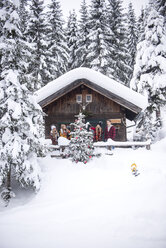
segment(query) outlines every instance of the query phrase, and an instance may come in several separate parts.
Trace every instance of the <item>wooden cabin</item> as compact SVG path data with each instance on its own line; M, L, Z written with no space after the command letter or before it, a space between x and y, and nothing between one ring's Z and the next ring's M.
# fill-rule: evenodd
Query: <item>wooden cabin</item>
M86 122L88 121L92 126L96 126L99 121L103 122L102 128L105 129L107 119L111 119L113 124L116 128L116 141L126 141L126 118L133 121L142 110L146 103L146 99L141 95L125 86L102 74L91 69L83 68L77 68L63 75L57 79L49 83L37 92L37 100L43 110L46 114L45 121L45 134L46 138L49 138L50 128L52 124L55 124L59 131L61 123L68 125L74 121L76 116L80 110L86 115Z

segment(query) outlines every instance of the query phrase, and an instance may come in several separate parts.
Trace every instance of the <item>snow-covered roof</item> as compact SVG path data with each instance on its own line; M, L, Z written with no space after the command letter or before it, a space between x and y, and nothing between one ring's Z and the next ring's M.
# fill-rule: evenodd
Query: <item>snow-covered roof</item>
M142 95L125 86L106 76L99 72L93 70L93 69L86 68L80 67L82 68L77 68L72 70L68 72L56 79L52 81L42 88L37 91L36 93L36 97L37 101L39 104L44 100L48 98L55 93L69 85L75 81L81 79L85 79L106 90L130 103L131 103L141 109L145 109L147 105L147 99Z

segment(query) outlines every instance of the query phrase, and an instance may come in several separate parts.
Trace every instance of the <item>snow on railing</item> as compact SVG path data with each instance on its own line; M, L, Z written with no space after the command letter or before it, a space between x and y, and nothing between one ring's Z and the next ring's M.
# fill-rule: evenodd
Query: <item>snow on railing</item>
M109 138L107 142L101 142L103 141L98 142L94 142L94 147L103 148L108 148L110 151L112 147L122 147L126 148L131 147L146 147L146 149L150 150L151 142L151 140L150 139L144 142L138 141L126 141L122 142L118 141L114 141L110 139ZM49 145L46 147L51 148L57 150L62 150L69 146L70 145L63 143L65 144L55 145Z
M149 146L151 145L151 141L150 139L144 142L138 141L126 141L122 142L118 141L113 141L112 139L108 139L108 141L106 142L95 142L94 145L96 147L106 147L110 146L119 147L129 147L144 146Z

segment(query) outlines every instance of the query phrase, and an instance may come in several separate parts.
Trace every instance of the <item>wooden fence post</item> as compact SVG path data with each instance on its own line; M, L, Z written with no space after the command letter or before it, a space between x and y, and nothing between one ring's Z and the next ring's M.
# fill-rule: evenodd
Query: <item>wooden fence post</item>
M112 150L112 146L108 145L110 146L107 146L108 151L109 150Z
M151 149L151 145L149 143L147 146L146 144L146 149L149 150Z

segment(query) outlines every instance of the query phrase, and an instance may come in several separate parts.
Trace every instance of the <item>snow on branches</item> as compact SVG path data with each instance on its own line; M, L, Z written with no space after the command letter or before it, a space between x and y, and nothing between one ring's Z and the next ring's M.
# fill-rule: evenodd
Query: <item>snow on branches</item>
M84 121L85 116L81 113L78 113L80 114L75 117L79 118L75 121L76 122L71 124L74 128L73 132L71 132L71 140L69 146L69 148L66 155L72 157L72 160L76 162L82 162L85 164L92 158L94 149L93 144L93 133L88 131L87 131L85 122Z

